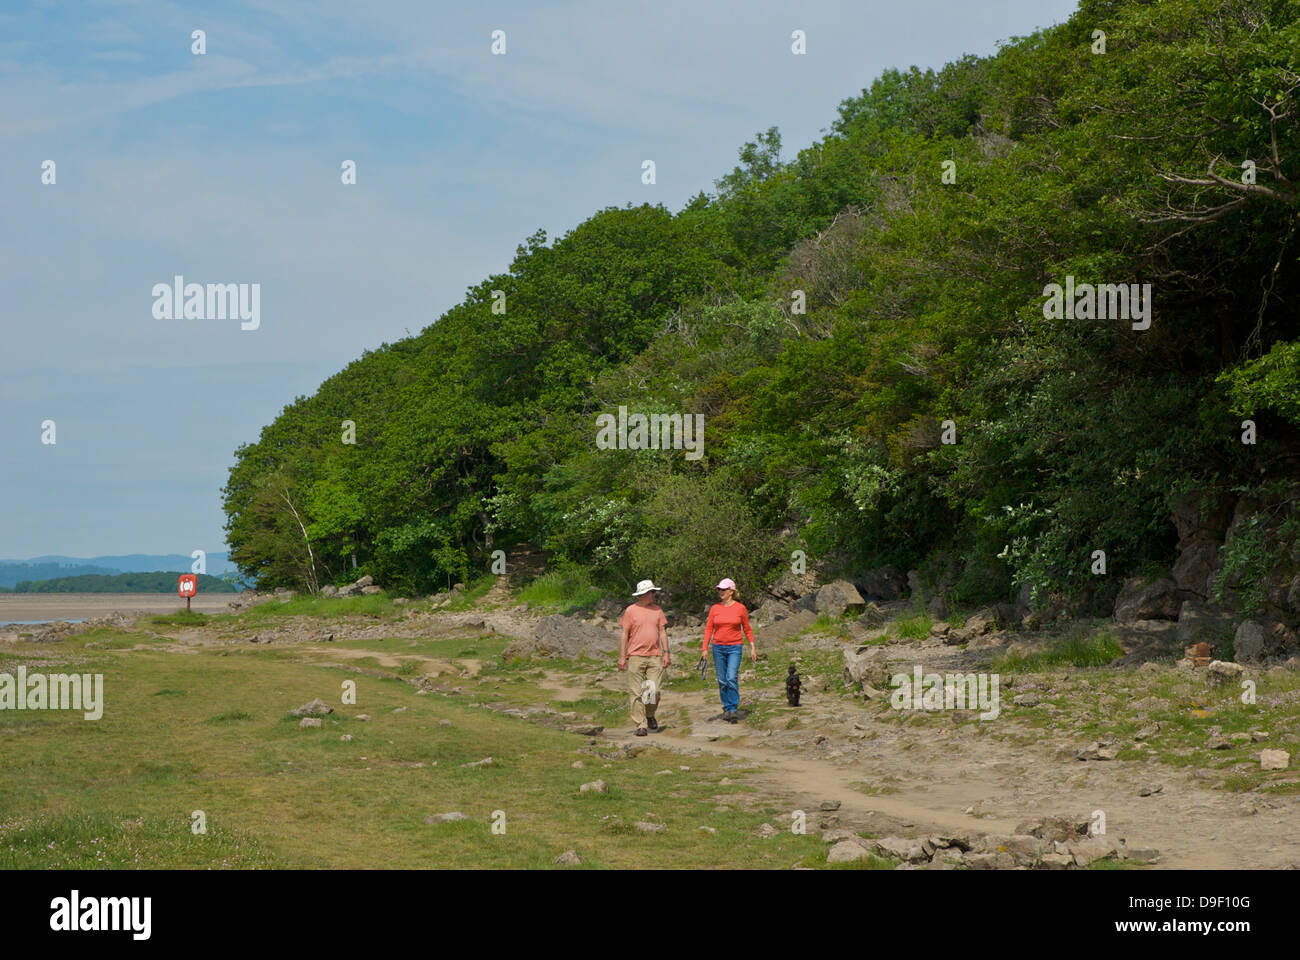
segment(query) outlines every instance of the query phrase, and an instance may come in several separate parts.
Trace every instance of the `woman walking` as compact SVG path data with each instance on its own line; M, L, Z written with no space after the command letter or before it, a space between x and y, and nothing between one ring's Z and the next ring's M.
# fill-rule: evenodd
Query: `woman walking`
M750 645L751 662L757 663L753 634L746 607L739 601L735 582L729 578L725 578L716 585L720 601L711 607L705 626L701 661L706 660L711 640L713 644L714 663L723 710L722 718L730 723L738 722L739 693L738 678L744 640L747 635Z

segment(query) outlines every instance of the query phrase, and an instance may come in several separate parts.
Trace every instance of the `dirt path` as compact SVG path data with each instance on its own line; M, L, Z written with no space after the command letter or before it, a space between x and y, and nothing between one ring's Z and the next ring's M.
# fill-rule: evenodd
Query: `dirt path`
M918 835L929 832L1012 833L1021 822L1045 815L1092 819L1096 810L1105 814L1108 836L1127 839L1128 846L1159 849L1161 868L1277 868L1300 864L1300 831L1294 829L1300 798L1284 794L1238 793L1213 788L1185 770L1154 761L1077 761L1069 734L1035 731L1006 716L996 724L931 722L900 723L896 714L826 691L808 694L795 727L789 729L782 688L743 680L742 704L769 710L768 725L729 724L713 719L720 711L716 691L678 690L669 679L660 713L663 731L640 739L626 723L603 734L614 744L648 744L688 754L702 752L730 759L746 769L732 776L788 810L804 809L812 827L819 823L823 801L840 804L834 814L842 825L879 833ZM330 624L341 640L384 635L431 636L470 627L516 636L531 629L526 618L498 610L437 615L392 625ZM300 641L296 647L307 661L341 663L370 658L388 670L413 661L419 673L444 683L477 676L482 662L476 659L452 659ZM602 667L602 679L550 670L536 684L538 701L573 701L625 691L623 674ZM963 655L949 646L924 643L908 645L899 655L939 671L961 665ZM674 639L675 673L679 677L687 647L694 643L684 636ZM185 634L178 645L199 641ZM1143 798L1139 790L1160 789Z
M660 710L662 730L645 739L635 737L630 723L604 731L617 744L647 744L685 753L703 752L753 764L754 772L733 776L793 810L801 808L816 825L822 801L839 801L838 816L843 825L915 836L929 832L1014 833L1018 823L1048 814L1090 819L1102 811L1109 836L1126 839L1128 846L1160 850L1159 868L1281 868L1300 863L1300 832L1293 828L1300 803L1286 796L1242 795L1207 787L1184 771L1156 762L1078 761L1056 741L1042 741L1025 746L992 739L977 726L919 727L883 722L869 709L844 700L812 696L801 710L798 734L709 719L721 711L716 692L675 691L669 683ZM538 685L557 699L575 700L602 690L622 690L621 675L607 676L598 684L581 685L581 679L550 674ZM743 703L784 701L782 694L742 683ZM1140 788L1159 785L1158 792L1140 797ZM825 738L823 743L807 744L812 733Z

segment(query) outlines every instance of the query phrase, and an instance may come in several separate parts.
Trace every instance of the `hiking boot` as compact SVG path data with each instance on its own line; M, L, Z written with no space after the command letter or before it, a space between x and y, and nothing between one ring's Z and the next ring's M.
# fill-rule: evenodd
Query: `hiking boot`
M648 729L651 731L659 731L659 726L656 719L653 717L649 717L647 720Z
M643 727L638 727L636 731L635 735L639 737L643 737L648 735L647 729Z
M736 711L724 711L723 716L723 720L730 723L736 723L739 718Z

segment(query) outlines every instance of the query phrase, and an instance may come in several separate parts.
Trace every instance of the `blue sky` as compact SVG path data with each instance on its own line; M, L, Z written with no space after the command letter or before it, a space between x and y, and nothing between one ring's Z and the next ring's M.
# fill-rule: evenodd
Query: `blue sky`
M781 129L787 159L831 124L837 106L888 67L939 65L1069 17L1076 0L934 0L776 3L765 0L469 4L326 0L199 4L139 0L11 3L0 6L0 426L0 558L225 549L219 493L234 453L282 409L363 352L426 327L480 279L506 268L518 244L540 227L557 237L603 206L660 201L673 211L734 166L739 146L770 125ZM243 332L235 320L155 320L151 287L178 274L193 282L261 283L261 327ZM357 185L339 183L343 160L357 162ZM806 31L807 55L790 53L792 30ZM506 31L507 54L491 55L491 32ZM194 29L206 31L207 54L190 53ZM644 159L656 161L657 184L640 183ZM57 444L41 444L41 422L56 422ZM57 184L40 183L44 160L56 161Z

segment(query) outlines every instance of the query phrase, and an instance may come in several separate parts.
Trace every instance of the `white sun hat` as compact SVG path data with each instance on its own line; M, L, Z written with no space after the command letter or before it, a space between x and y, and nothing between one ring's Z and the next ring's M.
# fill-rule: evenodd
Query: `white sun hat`
M661 588L657 587L652 580L643 580L638 582L636 591L631 596L637 597L649 592L662 592Z

